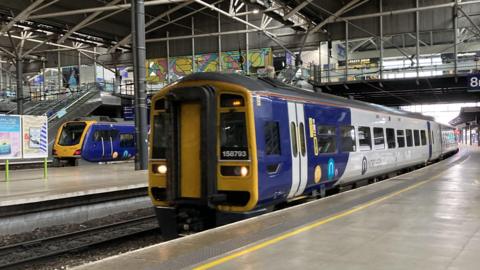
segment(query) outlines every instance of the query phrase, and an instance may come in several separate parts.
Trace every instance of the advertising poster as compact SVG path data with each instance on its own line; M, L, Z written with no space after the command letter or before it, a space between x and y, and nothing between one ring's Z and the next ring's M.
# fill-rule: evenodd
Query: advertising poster
M21 128L21 117L17 115L0 115L0 160L13 159L18 159L22 158Z
M46 116L37 116L25 115L22 117L23 143L23 158L44 158L48 156L48 133L47 135L48 128L47 124L48 120Z

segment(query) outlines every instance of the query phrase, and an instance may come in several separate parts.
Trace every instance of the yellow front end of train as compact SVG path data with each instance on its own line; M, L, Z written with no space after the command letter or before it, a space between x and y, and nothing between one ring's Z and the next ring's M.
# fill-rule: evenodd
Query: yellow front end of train
M222 213L245 213L255 208L258 199L257 160L252 98L249 90L236 84L216 81L187 81L168 86L152 98L149 164L149 194L156 209L161 224L178 218L182 209L195 209L207 215Z
M70 121L65 123L58 129L57 133L53 147L53 157L59 160L66 160L72 162L80 157L83 143L85 137L88 130L92 124L96 123L96 121Z

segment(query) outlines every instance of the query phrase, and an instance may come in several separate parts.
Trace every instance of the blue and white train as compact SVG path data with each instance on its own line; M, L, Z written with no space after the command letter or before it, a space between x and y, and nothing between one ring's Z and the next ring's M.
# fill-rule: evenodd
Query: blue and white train
M362 180L384 178L387 174L419 166L453 153L458 150L453 128L437 123L430 117L330 95L310 92L288 86L270 79L254 79L234 74L196 73L168 86L152 98L149 173L149 194L154 205L164 235L175 236L180 228L196 230L233 221L267 212L284 203L309 196L316 196L345 185L350 185Z

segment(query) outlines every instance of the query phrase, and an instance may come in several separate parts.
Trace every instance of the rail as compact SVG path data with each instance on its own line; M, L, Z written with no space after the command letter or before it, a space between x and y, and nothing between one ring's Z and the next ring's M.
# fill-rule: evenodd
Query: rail
M28 263L63 254L100 244L135 236L141 233L157 231L158 227L157 221L155 215L150 215L142 217L100 226L74 232L62 234L35 240L23 242L7 246L0 247L0 268L9 267L19 267Z

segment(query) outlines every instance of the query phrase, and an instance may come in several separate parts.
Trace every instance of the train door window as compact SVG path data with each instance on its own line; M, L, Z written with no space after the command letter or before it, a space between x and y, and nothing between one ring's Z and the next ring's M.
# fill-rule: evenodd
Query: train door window
M264 128L265 140L265 151L266 155L281 155L281 146L279 128L279 123L275 121L267 121L269 122L265 122Z
M420 132L421 142L422 145L426 145L427 143L426 138L426 134L425 130L421 130Z
M413 139L412 130L408 129L406 131L406 137L407 147L412 147L413 145Z
M405 147L405 137L404 130L397 130L397 139L398 147L401 148Z
M293 155L295 157L297 157L298 153L297 141L296 126L294 122L291 122L290 128L291 130L291 140Z
M221 107L243 107L245 103L243 97L239 95L231 94L222 94L220 98L220 101Z
M386 133L387 145L389 149L394 148L396 147L395 138L395 130L391 128L387 128L386 131Z
M360 127L358 128L359 146L359 150L362 151L369 151L372 149L371 132L370 127Z
M318 141L319 153L334 153L336 150L336 127L334 126L326 126L321 125L317 126L317 135Z
M383 128L378 128L376 127L373 129L374 133L374 140L375 150L378 150L385 149L385 143L384 132Z
M433 145L435 142L433 129L431 132L431 141Z
M340 126L341 144L341 151L344 152L355 152L356 150L356 145L355 128L352 126L342 126L341 128Z
M299 132L300 146L301 154L303 157L306 155L306 151L305 134L305 130L304 125L305 124L301 123L299 125Z
M133 147L135 146L134 135L129 133L121 133L120 136L120 147L129 148L129 147Z
M420 145L420 141L419 130L415 130L413 131L414 137L414 142L415 146L419 146Z

